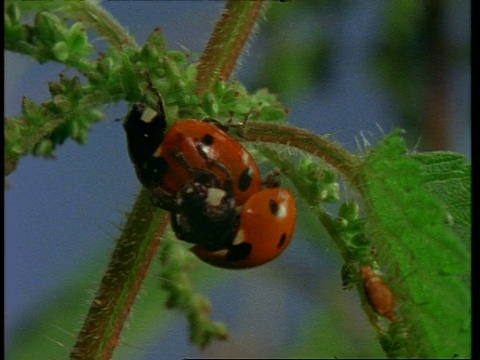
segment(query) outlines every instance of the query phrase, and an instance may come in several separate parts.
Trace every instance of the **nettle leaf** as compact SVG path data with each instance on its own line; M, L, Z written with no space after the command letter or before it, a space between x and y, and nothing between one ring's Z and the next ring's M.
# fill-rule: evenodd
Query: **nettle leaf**
M470 252L466 236L461 239L457 235L468 233L469 223L469 168L459 155L433 153L413 156L409 154L399 131L385 137L365 159L360 171L360 184L367 207L366 233L376 248L379 264L397 297L400 320L396 323L392 323L382 342L387 355L413 357L469 357L471 344L471 304L469 280L471 266ZM451 216L459 223L460 228L454 229L444 221Z
M447 216L444 220L447 225L451 226L452 230L458 238L469 250L471 245L471 166L463 155L451 152L436 152L432 153L416 153L413 157L421 163L425 181L423 184L424 188L441 200L448 212Z

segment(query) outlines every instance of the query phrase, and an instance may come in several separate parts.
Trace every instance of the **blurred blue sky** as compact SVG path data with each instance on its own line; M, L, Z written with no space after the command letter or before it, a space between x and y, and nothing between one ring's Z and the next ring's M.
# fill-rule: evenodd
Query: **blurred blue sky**
M125 212L131 207L140 188L127 153L122 123L113 120L125 117L128 107L124 102L106 107L106 120L94 126L87 147L68 141L58 148L56 161L28 156L22 158L15 172L8 177L9 189L5 191L5 313L7 345L11 342L23 321L49 300L79 268L98 269L98 281L106 265ZM330 23L316 26L335 26L338 30L333 41L337 49L329 88L316 89L292 100L281 99L291 110L290 123L320 133L331 133L335 139L351 150L356 148L354 138L361 131L373 134L372 141L381 136L377 124L387 133L397 126L398 117L384 88L370 76L368 52L379 32L384 1L349 1L341 15L330 19ZM351 304L359 303L354 294L341 292L339 256L332 245L321 248L308 244L300 227L290 248L279 260L262 268L234 274L229 283L211 293L215 318L227 322L232 329L253 326L232 309L239 291L255 293L255 312L242 315L255 319L264 313L266 323L286 322L288 328L299 326L309 307L327 297L346 297ZM221 1L105 1L101 3L129 30L141 45L155 26L161 26L171 49L186 48L195 53L201 52L224 5ZM55 80L64 68L54 63L40 65L26 57L6 52L5 67L5 115L19 114L23 94L39 102L48 98L48 80ZM452 150L462 152L470 158L470 66L465 65L451 70L451 94L454 128L451 132L455 146ZM170 359L201 355L189 345L184 322L179 315L175 317L178 321L163 339L156 335L141 346L138 359L156 359L155 350L161 348L164 356ZM242 66L236 70L236 76L247 85L259 70L257 64L263 55L261 26L259 33L250 44L248 53L242 57ZM452 38L469 43L469 7L449 7L448 24ZM283 298L287 312L284 317L269 313L269 301L285 295L285 290L279 288L291 286L297 280L297 285L329 290L319 295L317 291L289 295ZM289 341L289 333L272 337L270 332L256 339L258 348L266 343L268 350ZM228 352L246 340L242 338L229 344L219 344L214 354L228 356ZM93 283L79 301L89 302L89 293L96 288ZM266 356L270 354L257 352L253 345L249 356ZM275 279L275 286L265 284L266 279ZM283 6L296 6L294 1Z

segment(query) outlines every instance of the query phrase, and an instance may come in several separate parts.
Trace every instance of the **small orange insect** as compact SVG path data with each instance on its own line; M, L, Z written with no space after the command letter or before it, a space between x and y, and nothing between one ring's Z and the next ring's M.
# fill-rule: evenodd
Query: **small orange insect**
M368 302L376 313L392 321L397 321L398 319L395 311L396 303L395 295L388 285L383 281L382 277L373 270L370 265L360 267L360 274L363 279L363 283Z

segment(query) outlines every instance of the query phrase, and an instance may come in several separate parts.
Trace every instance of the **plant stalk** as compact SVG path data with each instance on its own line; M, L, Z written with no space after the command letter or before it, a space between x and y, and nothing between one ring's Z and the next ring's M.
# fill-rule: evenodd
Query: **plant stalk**
M238 59L244 48L247 40L250 35L259 16L264 2L263 0L253 1L247 1L229 0L226 5L225 9L215 27L214 31L206 48L201 57L196 80L197 83L196 94L200 96L213 89L214 84L220 80L228 80Z
M81 331L70 355L70 359L110 359L119 339L123 327L145 278L152 260L160 243L160 239L168 223L167 213L155 207L150 200L151 195L146 189L142 189L133 209L128 218L126 226L116 246L105 274L85 320Z

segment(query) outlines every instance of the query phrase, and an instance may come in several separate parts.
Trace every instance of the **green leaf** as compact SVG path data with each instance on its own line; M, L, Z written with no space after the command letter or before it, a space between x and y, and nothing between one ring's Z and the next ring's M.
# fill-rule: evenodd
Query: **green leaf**
M443 203L435 194L440 188L449 185L444 182L437 183L432 181L433 171L440 171L444 179L456 179L453 184L462 188L465 181L466 171L461 172L463 178L456 173L458 168L440 157L423 158L425 166L414 157L408 155L403 139L398 131L383 140L366 158L361 170L361 186L368 210L366 231L377 250L380 267L384 270L398 301L399 322L391 324L388 334L383 336L382 343L388 355L412 357L451 357L455 355L469 357L471 349L471 331L470 324L471 308L470 289L466 280L470 273L470 252L445 223L447 212ZM434 192L426 191L427 186L434 187ZM451 201L456 197L452 195L443 201Z
M422 164L422 169L425 180L422 186L441 200L448 212L445 222L450 225L452 230L465 246L469 250L471 243L471 166L463 155L451 152L435 152L431 153L419 153L412 156Z
M80 58L84 56L89 56L95 50L94 46L89 43L88 37L84 27L83 23L77 22L69 29L68 34L67 44L69 45L69 52L72 56Z

